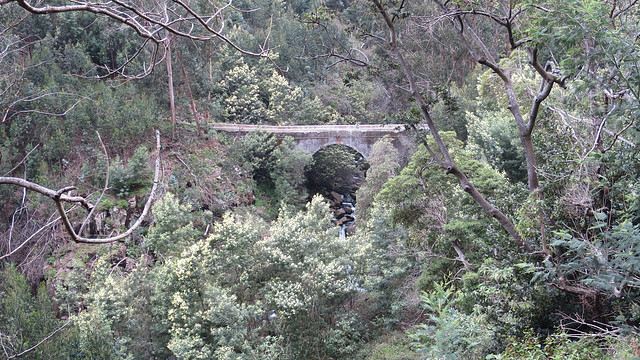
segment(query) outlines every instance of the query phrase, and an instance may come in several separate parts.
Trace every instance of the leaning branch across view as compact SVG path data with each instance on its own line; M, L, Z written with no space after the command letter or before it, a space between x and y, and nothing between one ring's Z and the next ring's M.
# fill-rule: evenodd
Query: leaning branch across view
M527 252L531 252L531 247L521 236L510 219L501 211L486 200L455 162L441 136L429 112L428 108L419 91L412 71L406 62L397 41L397 33L393 19L385 5L379 0L372 0L378 11L385 21L390 33L390 38L388 42L391 52L400 64L402 70L409 85L409 92L414 98L420 110L421 117L427 125L441 155L441 158L437 156L435 151L430 147L426 140L422 141L440 167L445 170L448 174L453 174L458 180L462 189L466 192L492 217L496 219L509 234L516 245L523 250Z
M52 199L55 203L62 221L68 233L73 241L77 243L89 243L94 244L109 243L121 240L132 234L142 223L146 217L153 203L159 182L160 166L160 136L159 131L156 131L156 156L153 185L146 203L141 214L136 222L128 229L119 235L105 238L87 238L82 236L75 231L67 215L67 211L64 208L64 203L81 203L86 209L91 210L96 206L92 204L84 197L80 196L72 196L65 194L75 189L74 185L57 190L50 189L32 182L20 178L12 177L0 177L0 184L6 184L18 186L44 195Z

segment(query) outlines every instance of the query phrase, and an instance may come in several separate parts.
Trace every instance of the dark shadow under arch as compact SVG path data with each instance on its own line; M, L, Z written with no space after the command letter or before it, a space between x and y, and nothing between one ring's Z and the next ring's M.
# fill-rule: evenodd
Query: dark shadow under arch
M310 194L314 194L318 193L323 194L332 191L342 194L347 194L354 193L361 183L365 176L369 165L364 156L354 148L343 144L331 144L321 148L313 154L314 163L307 168L306 175Z

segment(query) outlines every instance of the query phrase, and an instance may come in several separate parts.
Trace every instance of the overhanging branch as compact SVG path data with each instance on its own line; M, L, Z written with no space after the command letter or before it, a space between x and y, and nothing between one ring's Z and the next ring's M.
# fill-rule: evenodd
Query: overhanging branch
M560 77L556 75L549 72L551 66L548 63L547 66L543 67L538 60L537 52L537 48L538 47L534 46L527 49L530 56L529 64L541 75L544 80L550 83L556 83L562 87L565 88L566 77Z
M232 8L231 1L220 7L215 6L212 13L206 14L195 11L188 2L177 0L162 2L148 2L134 3L120 0L102 1L95 2L89 1L73 0L61 5L43 4L39 2L33 3L28 0L0 0L0 5L16 4L31 14L53 14L71 12L87 12L106 17L120 23L133 30L142 38L154 44L156 48L153 54L152 69L158 58L157 50L167 39L166 34L169 33L179 37L202 42L217 39L226 43L235 50L246 55L262 57L268 57L272 48L262 47L257 51L250 51L237 44L223 33L224 25L223 10ZM134 56L126 60L125 64L111 70L110 74L123 74L124 66L140 54L140 49ZM146 76L150 71L145 71L139 77ZM219 23L220 27L214 28L213 23ZM268 44L268 34L264 42L264 44ZM166 13L170 13L169 17L164 17ZM213 21L218 18L222 21Z
M128 230L121 234L116 236L105 238L88 238L78 235L73 228L64 208L64 203L79 203L91 211L95 205L90 203L83 196L72 196L65 194L76 188L72 186L65 187L59 190L53 190L32 182L20 178L12 177L0 177L0 184L8 184L18 186L44 195L52 199L56 204L61 219L68 233L73 241L79 243L88 243L95 244L115 242L125 238L132 234L142 223L148 214L152 204L158 187L160 170L160 136L159 131L156 131L156 155L153 185L148 199L140 216L137 220Z

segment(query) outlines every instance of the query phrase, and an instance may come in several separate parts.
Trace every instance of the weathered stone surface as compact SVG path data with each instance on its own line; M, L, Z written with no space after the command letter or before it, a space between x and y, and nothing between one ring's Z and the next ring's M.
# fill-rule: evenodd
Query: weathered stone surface
M340 218L346 214L347 214L346 210L341 208L336 210L335 209L334 214L333 212L335 218Z
M116 206L111 209L109 218L105 221L110 223L110 229L121 229L125 226L127 215L127 210L120 208Z
M126 257L127 253L127 246L123 244L118 247L118 251L117 255L119 259Z

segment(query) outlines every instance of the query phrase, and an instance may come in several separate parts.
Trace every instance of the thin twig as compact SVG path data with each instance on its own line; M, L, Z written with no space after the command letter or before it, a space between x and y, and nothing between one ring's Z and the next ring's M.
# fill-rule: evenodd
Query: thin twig
M140 216L137 220L128 230L121 234L116 236L104 238L86 238L78 235L73 228L67 216L67 211L64 209L63 202L80 203L88 209L92 209L94 205L90 204L83 196L71 196L64 194L76 188L69 186L56 191L20 178L10 177L0 177L0 184L10 184L23 187L37 192L51 198L55 203L64 225L68 233L74 242L81 243L88 243L97 244L114 242L125 238L132 234L142 223L149 212L158 188L160 171L160 152L161 148L160 141L160 133L156 129L156 143L157 155L155 163L155 168L153 185L148 199Z
M23 159L10 170L3 175L4 176L6 176L10 174L18 168L21 164L25 162L28 156L40 146L40 144L38 144L32 148L23 158Z
M62 218L58 217L53 220L49 221L48 223L44 225L20 244L16 249L12 250L9 247L9 253L2 256L0 256L0 260L2 260L12 255L19 250L28 242L46 228L54 224ZM70 209L66 211L69 212L76 208L74 207Z
M64 324L60 327L47 336L39 342L30 348L20 353L8 357L8 359L11 359L19 357L35 349L43 343L48 340L64 328L71 322L71 318L69 318L69 320Z

